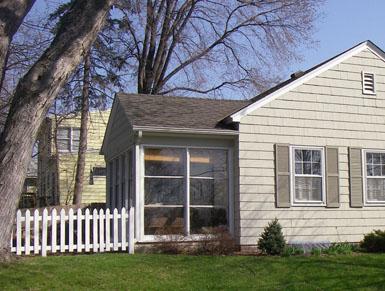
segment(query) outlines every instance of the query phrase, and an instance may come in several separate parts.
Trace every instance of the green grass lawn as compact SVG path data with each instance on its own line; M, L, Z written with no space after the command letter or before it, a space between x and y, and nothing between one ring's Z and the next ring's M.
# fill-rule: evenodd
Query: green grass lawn
M11 264L0 265L0 290L17 290L21 289L38 290L84 290L88 289L129 290L205 290L209 289L250 290L343 290L341 289L385 290L385 254L377 255L362 254L333 256L263 257L237 256L189 256L155 255L140 254L131 256L126 254L98 254L92 255L38 257L26 258Z

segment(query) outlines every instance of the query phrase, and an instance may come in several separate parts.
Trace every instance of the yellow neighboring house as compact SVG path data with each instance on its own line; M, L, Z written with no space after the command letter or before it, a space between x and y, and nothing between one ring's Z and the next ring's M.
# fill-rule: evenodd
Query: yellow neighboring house
M63 119L58 123L57 130L57 142L55 142L54 135L56 125L54 117L47 117L40 130L38 138L38 154L37 206L60 205L72 204L73 197L77 158L79 145L80 127L80 113L79 116ZM105 203L106 199L106 171L104 157L99 154L110 113L110 110L105 111L91 112L89 116L88 131L88 142L83 187L82 204L99 203Z

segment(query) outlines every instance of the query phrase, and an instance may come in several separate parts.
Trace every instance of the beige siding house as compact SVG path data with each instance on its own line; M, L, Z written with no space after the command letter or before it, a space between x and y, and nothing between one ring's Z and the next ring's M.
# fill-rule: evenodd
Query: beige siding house
M385 53L370 41L365 41L311 69L293 74L290 79L251 99L244 101L118 94L115 100L102 149L108 166L107 200L109 207L123 206L135 208L136 242L151 241L163 233L182 233L192 240L214 227L226 226L241 246L253 246L269 221L278 218L289 243L306 243L357 242L374 229L385 228Z
M38 179L37 183L38 189L38 206L55 205L65 205L72 204L73 196L80 131L80 115L72 118L68 118L61 120L57 127L57 149L54 140L55 119L51 118L47 118L40 130L38 141ZM87 151L85 161L85 171L83 185L82 204L98 203L105 203L106 199L106 176L105 163L103 157L98 154L100 150L110 113L110 110L98 112L91 112L89 118Z

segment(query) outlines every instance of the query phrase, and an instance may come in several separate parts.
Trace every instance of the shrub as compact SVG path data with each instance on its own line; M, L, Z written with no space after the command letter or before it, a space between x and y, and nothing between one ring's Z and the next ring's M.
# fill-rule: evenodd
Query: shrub
M312 248L310 252L311 255L316 256L320 256L322 253L322 249L317 247L313 248Z
M286 246L283 251L282 256L293 256L302 255L304 254L304 250L302 248L295 246Z
M355 248L353 244L346 242L342 242L344 243L336 243L332 244L329 248L324 249L323 252L325 254L331 255L340 254L350 254L355 251Z
M167 254L182 254L186 252L186 246L184 242L185 241L183 233L178 231L170 227L165 227L156 231L156 241L154 250L157 252Z
M286 243L282 232L282 228L279 223L277 218L269 223L267 227L264 228L264 231L258 241L258 247L264 254L273 255L281 255L285 249Z
M236 245L234 240L228 231L226 227L213 227L211 228L207 228L200 236L201 238L197 241L191 241L187 240L183 233L179 233L171 228L163 228L157 231L157 242L153 245L155 246L154 250L159 253L172 254L204 255L228 255L236 251Z
M226 227L216 227L214 228L210 228L206 233L202 234L203 239L197 243L197 247L193 250L192 254L203 255L228 255L234 253L236 250L236 245L234 240L228 231Z
M363 240L360 242L360 246L364 251L369 252L385 252L385 231L378 230L374 230L374 231L370 233L365 235Z

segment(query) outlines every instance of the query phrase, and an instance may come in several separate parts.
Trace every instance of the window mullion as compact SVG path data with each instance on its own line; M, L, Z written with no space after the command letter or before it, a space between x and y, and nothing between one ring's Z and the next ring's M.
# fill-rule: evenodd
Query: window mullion
M185 212L184 210L185 216L185 234L186 236L190 235L190 155L189 148L186 148L185 163L185 187L186 185L185 192Z

